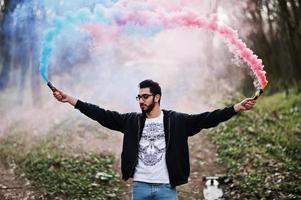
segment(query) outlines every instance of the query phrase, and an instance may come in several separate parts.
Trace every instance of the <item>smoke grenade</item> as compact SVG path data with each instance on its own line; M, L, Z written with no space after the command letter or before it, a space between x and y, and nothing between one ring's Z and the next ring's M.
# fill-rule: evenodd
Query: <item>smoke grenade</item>
M255 100L257 100L262 93L263 93L263 89L259 89L255 94L256 95L252 98Z
M58 91L52 84L50 81L48 82L47 83L48 86L53 92Z

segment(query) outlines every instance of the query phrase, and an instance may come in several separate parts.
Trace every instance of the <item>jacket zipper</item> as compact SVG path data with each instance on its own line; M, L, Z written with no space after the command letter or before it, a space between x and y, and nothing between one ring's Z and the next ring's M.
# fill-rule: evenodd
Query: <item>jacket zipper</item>
M137 143L139 149L139 140L140 126L140 116L138 119L138 126L137 139ZM138 159L138 157L137 157L133 165L131 170L130 175L133 174L133 171L137 163Z

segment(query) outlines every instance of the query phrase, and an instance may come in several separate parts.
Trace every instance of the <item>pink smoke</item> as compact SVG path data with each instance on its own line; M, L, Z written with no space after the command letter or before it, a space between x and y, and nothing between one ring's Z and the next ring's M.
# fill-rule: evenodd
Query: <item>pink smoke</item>
M91 23L88 23L81 25L81 28L86 31L90 33L92 33L91 34L93 38L93 47L96 48L107 45L119 35L120 35L120 28L116 26L111 26L99 24Z
M265 75L267 73L263 70L264 66L262 63L262 60L257 57L246 45L239 37L237 31L228 26L224 25L220 25L217 20L217 16L213 16L209 22L201 18L192 12L185 12L172 17L170 21L172 23L190 27L195 27L208 29L214 32L218 33L223 36L229 46L235 49L234 53L241 57L244 61L248 63L251 69L257 78L260 84L262 89L264 89L268 82Z
M182 26L194 28L202 28L207 29L219 34L223 37L231 51L245 61L250 67L252 71L256 77L261 87L261 90L265 88L268 82L265 75L267 73L263 70L264 66L262 63L262 60L258 58L251 49L249 49L243 41L239 37L237 31L226 25L223 25L219 23L217 15L211 15L209 21L203 18L193 11L185 8L180 11L166 12L161 9L153 10L130 10L126 9L127 5L124 1L124 3L119 5L127 10L122 15L115 19L115 24L111 26L121 27L125 25L130 22L138 24L144 26L153 26L155 25L162 26L166 29L173 28L178 26ZM95 25L90 24L88 25L84 25L84 28L93 34L93 35L99 43L113 39L113 37L108 37L108 32L104 33L103 28ZM118 28L113 28L112 34L115 36L122 33ZM106 30L110 30L110 27L106 27Z

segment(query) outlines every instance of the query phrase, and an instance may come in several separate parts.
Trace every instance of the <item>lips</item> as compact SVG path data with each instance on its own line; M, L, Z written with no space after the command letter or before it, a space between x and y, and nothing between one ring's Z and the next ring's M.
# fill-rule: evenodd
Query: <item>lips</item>
M146 109L147 107L148 106L144 104L140 104L140 108L142 109Z

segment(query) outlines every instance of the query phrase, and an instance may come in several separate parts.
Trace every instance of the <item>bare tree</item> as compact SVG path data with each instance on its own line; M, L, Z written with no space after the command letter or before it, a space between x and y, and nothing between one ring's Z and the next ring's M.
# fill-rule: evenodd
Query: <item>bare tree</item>
M270 82L272 82L273 88L272 90L284 89L291 85L297 86L299 89L301 82L301 57L298 55L301 51L301 29L300 25L301 15L301 7L300 0L251 0L248 1L248 6L245 11L247 15L246 19L250 25L255 27L249 37L252 48L263 58Z

